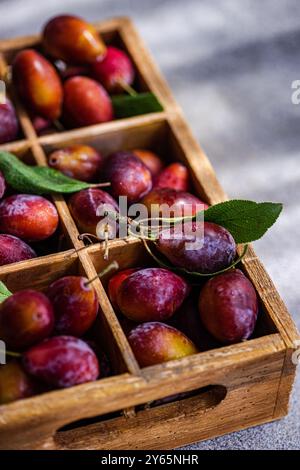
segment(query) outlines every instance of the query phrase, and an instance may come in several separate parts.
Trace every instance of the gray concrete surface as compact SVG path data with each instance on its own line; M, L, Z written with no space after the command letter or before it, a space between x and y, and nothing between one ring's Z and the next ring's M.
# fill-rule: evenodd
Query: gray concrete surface
M300 323L299 305L300 301L299 205L300 167L300 106L291 104L291 82L300 78L300 13L298 0L79 0L50 0L43 2L32 0L1 0L0 4L1 38L38 31L43 22L51 15L61 12L71 12L83 15L90 20L125 14L132 16L166 77L195 134L209 156L224 187L231 197L284 202L285 207L282 217L265 238L255 244L256 250L266 266L299 327ZM258 427L190 446L191 449L300 449L300 380L299 376L294 390L290 415L282 421Z

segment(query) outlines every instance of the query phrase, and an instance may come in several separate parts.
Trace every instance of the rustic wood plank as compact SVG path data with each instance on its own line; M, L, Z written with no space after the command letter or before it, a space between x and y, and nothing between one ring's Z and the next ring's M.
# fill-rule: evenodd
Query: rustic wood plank
M257 387L269 380L273 383L272 392L274 398L271 398L271 390L267 385L267 392L264 396L274 405L277 389L275 385L278 384L284 358L284 345L278 334L250 341L237 347L232 346L191 356L187 358L144 369L143 376L133 376L126 374L82 385L61 391L55 391L43 396L39 396L16 402L9 405L0 407L0 448L7 446L11 448L31 448L36 441L40 447L41 442L37 437L45 439L48 444L57 429L66 424L83 418L92 417L161 398L178 393L194 390L209 385L223 385L232 390L237 389L251 383L255 383ZM237 407L239 402L235 399L233 407ZM258 405L256 412L261 413L261 409ZM10 436L9 443L6 435Z
M270 420L270 416L274 402L274 387L277 381L268 378L263 384L248 384L235 390L229 391L227 396L221 404L208 392L202 396L198 396L159 407L138 412L134 418L117 418L70 431L59 433L55 436L52 445L54 449L77 450L81 449L88 450L94 449L105 450L139 450L143 449L162 450L172 449L186 444L203 440L263 423ZM141 433L140 429L147 429L147 432Z
M163 112L159 112L122 119L117 120L86 127L48 135L39 137L39 143L42 145L53 145L51 146L65 145L72 142L77 142L91 140L94 138L101 138L102 135L105 142L106 136L122 135L123 130L126 135L126 130L130 131L131 130L140 129L143 125L146 129L148 125L151 125L161 121L167 118L167 114ZM114 145L112 141L110 145Z

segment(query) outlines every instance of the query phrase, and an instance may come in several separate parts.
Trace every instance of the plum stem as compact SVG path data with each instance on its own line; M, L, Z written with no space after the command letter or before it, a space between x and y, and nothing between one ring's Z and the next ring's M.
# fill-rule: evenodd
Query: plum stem
M91 189L92 188L96 188L107 187L111 186L111 183L109 182L106 182L102 183L90 184Z
M64 126L62 125L60 121L56 119L56 120L53 121L53 124L56 129L61 132L64 132L65 130Z
M142 232L142 229L147 229L147 227L145 227L141 226L141 221L136 221L127 216L126 217L121 215L116 212L111 211L107 211L105 216L111 216L115 217L120 223L122 221L127 223L128 225L128 234L132 236L140 239L144 238L150 241L155 241L157 237L158 236L150 237L146 235L146 234ZM136 231L141 231L141 235L139 235L131 230L130 226L134 226L136 229Z
M85 239L91 244L93 244L92 238L93 239L99 242L100 240L96 235L89 233L83 233L78 236L78 238L80 241L84 241Z
M109 237L109 227L107 223L105 226L104 234L105 238L105 245L104 260L108 260L109 256L109 243L108 245Z
M92 279L85 283L85 286L87 286L95 281L95 280L100 279L105 276L112 271L115 271L119 269L119 265L117 261L116 260L111 263L99 273Z
M143 240L147 240L153 242L158 238L156 236L155 238L153 237L147 236L146 234L142 233L139 235L136 233L132 232L130 228L128 228L128 234L136 238Z
M137 96L138 94L134 89L133 87L132 87L128 84L123 81L120 81L118 82L119 84L123 89L125 91L131 96Z
M16 352L10 351L6 351L6 354L9 356L17 358L22 356L21 354Z
M78 240L83 241L87 240L89 243L89 245L78 248L80 249L74 248L75 253L78 253L90 247L93 243L92 238L93 238L98 242L102 241L96 236L92 234L88 233L83 233L78 236Z
M179 267L171 266L166 263L157 257L152 251L148 245L146 239L142 239L145 248L150 255L160 266L164 268L169 269L174 272L178 272L186 275L203 278L212 277L228 271L234 268L237 264L241 262L247 252L248 244L245 244L242 254L229 266L221 270L215 272L209 273L204 273L188 271L187 269Z
M0 350L1 353L3 353L8 356L18 358L22 356L22 354L16 352L5 350Z

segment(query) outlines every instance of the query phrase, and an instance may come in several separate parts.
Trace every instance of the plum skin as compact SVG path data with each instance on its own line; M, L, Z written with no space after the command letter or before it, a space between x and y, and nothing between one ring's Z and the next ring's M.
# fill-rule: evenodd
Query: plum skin
M186 166L178 162L174 162L168 166L159 173L154 180L154 188L169 188L174 189L180 191L184 191L186 192L190 190L190 178L189 171Z
M170 236L166 237L168 233L164 230L160 231L157 247L159 251L163 254L176 266L184 268L188 270L206 274L214 273L230 266L235 258L236 252L236 244L231 234L224 228L216 224L209 222L200 222L194 221L192 222L186 222L177 226L173 226L170 230ZM197 241L199 241L199 247L197 247ZM190 247L186 244L191 243ZM195 247L191 246L195 243Z
M34 258L37 256L34 250L28 245L20 239L14 236L5 234L0 234L0 266L14 263Z
M160 173L163 168L163 163L160 157L155 153L149 150L141 149L135 149L131 152L140 159L146 166L150 171L152 175L152 177L154 177Z
M0 144L4 144L12 141L16 139L18 135L19 131L19 124L16 112L14 107L11 101L7 97L5 103L0 103ZM0 191L0 197L2 197L1 194L1 188Z
M91 189L86 189L72 195L68 203L71 214L81 232L88 232L94 235L97 235L97 228L98 224L103 218L103 216L97 216L97 209L106 206L112 211L119 212L119 208L118 205L111 195L106 192L96 188L89 188ZM109 224L109 237L112 238L116 237L114 227Z
M17 194L3 199L0 203L0 231L20 238L26 241L41 241L46 239L53 235L58 226L59 220L57 211L54 205L49 201L41 196L22 194Z
M34 113L52 121L60 117L63 98L63 88L59 77L53 65L43 56L32 49L26 49L18 53L15 58L12 66L13 76L13 81L20 97L29 109Z
M249 338L252 334L254 330L258 313L258 301L255 289L252 284L244 274L239 269L233 269L210 279L201 290L198 305L201 319L206 329L218 340L225 344L229 344L236 343Z
M6 404L14 401L20 399L29 397L34 395L36 391L36 385L31 378L23 369L21 364L16 360L11 360L6 364L0 366L0 404Z
M113 107L109 96L104 88L97 82L87 77L80 76L76 76L66 80L64 84L63 120L68 127L73 128L93 125L113 120Z
M160 322L148 322L139 325L130 332L128 336L129 343L135 355L140 367L146 367L181 358L189 355L196 354L198 350L191 340L180 331L175 328Z
M86 342L71 336L54 336L34 346L23 354L22 360L24 368L29 374L49 385L59 388L67 388L76 385L96 380L99 377L100 371L98 359L93 351Z
M47 53L56 59L60 59L72 64L85 64L92 63L96 58L104 55L106 51L106 47L93 25L89 24L81 18L73 15L58 15L49 20L44 27L42 35L43 45Z
M110 93L123 93L124 91L122 84L128 85L132 85L135 75L133 65L127 54L123 51L117 48L110 46L107 47L106 55L102 58L97 59L92 65L92 73L95 79L99 81Z
M53 168L57 169L67 176L83 181L88 182L93 181L99 174L103 161L102 155L93 148L87 145L72 145L72 146L56 150L49 155L49 165Z
M117 297L119 289L122 283L128 276L132 274L138 270L137 268L128 268L117 273L113 276L110 279L108 285L108 292L109 298L114 308L116 309L118 308L117 301Z
M181 305L189 293L190 289L186 281L181 277L166 269L160 268L146 268L131 274L121 283L117 295L117 303L120 310L125 316L131 320L138 322L153 321L162 321L171 317Z
M43 293L29 289L15 293L6 299L0 306L0 337L4 340L8 347L14 350L23 350L44 339L52 333L54 324L54 315L52 306L49 300Z
M130 204L138 201L150 191L152 187L152 179L151 172L141 160L131 152L121 151L112 154L107 157L104 164L102 176L103 181L106 181L112 183L109 189L112 196L116 199L121 196L126 196Z
M89 279L79 276L66 276L50 284L47 291L47 295L53 305L55 320L55 332L61 334L81 337L91 327L95 320L98 312L98 303L96 293L91 285L86 285Z
M141 202L145 205L148 211L149 217L153 210L152 206L156 206L165 205L173 211L169 210L170 214L169 217L175 217L191 215L195 215L199 210L203 210L208 208L208 205L192 194L184 191L180 191L170 188L154 188L143 198ZM160 216L165 216L163 209L159 211Z

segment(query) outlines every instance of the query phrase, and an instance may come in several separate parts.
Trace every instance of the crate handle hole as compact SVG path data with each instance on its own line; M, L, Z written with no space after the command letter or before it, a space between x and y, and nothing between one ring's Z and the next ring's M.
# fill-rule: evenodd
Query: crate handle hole
M138 411L139 410L147 409L170 404L190 399L197 398L197 402L200 402L203 406L203 410L211 408L214 408L222 402L226 398L227 392L227 388L222 385L211 385L203 387L188 392L184 392L168 396L145 404L140 406L136 407Z

